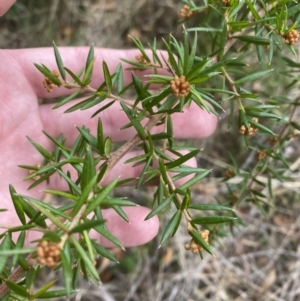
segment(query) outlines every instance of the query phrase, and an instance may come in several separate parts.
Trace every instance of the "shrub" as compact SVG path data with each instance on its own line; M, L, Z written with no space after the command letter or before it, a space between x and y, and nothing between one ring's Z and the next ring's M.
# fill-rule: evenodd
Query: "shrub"
M131 38L140 53L134 60L122 60L133 70L131 82L125 85L123 78L123 68L122 61L111 74L106 62L102 62L103 81L95 89L90 85L93 72L97 61L94 55L94 45L90 48L86 63L78 74L64 66L58 47L54 43L54 54L57 64L57 70L50 70L44 65L34 64L45 77L43 84L48 92L65 87L74 93L56 102L54 109L65 106L80 96L85 99L66 109L65 113L96 107L93 118L117 102L128 118L122 129L132 127L137 134L120 146L114 145L111 137L105 137L102 124L99 117L95 136L87 127L78 127L78 135L71 148L66 145L68 138L62 133L56 138L44 132L55 148L51 152L30 139L33 146L44 158L42 163L19 166L29 170L30 190L52 177L57 172L69 188L67 192L58 190L46 190L51 194L67 198L71 203L57 207L42 202L29 196L21 195L11 185L10 190L13 203L20 220L20 226L10 228L3 232L0 250L1 300L31 300L61 296L69 296L74 291L81 276L99 283L100 279L94 264L95 256L101 256L117 261L111 253L89 237L89 231L93 229L121 248L121 242L109 232L102 216L102 209L112 207L124 220L129 221L122 206L136 206L134 202L121 197L113 197L112 193L116 187L135 181L136 189L156 179L157 183L151 211L145 219L149 219L169 207L174 213L162 232L160 244L164 244L168 238L174 235L180 223L184 223L191 237L185 248L202 257L205 251L213 255L209 234L217 237L242 222L238 217L238 209L245 203L255 204L265 215L272 202L272 187L283 181L293 181L289 173L292 164L284 155L284 149L289 140L297 138L300 127L294 118L300 98L291 96L290 89L298 84L298 78L294 73L300 65L287 56L282 57L288 67L282 78L284 85L280 95L273 92L268 81L278 81L278 76L283 72L276 62L282 52L297 55L293 45L298 41L297 23L300 15L300 5L293 1L258 1L254 0L236 1L205 0L200 4L186 0L179 13L179 19L184 23L181 41L171 35L164 43L165 53L157 50L156 41L146 47L137 38ZM219 117L226 109L228 124L242 142L247 157L256 153L258 157L249 164L237 161L234 154L230 154L223 180L228 183L226 196L220 196L215 204L193 202L192 186L209 174L211 170L187 165L186 162L198 154L200 149L183 146L173 137L172 115L181 113L184 107L193 104ZM101 184L108 173L134 147L144 152L125 161L144 166L138 179L115 179L105 186ZM41 266L63 270L65 288L61 290L50 290L54 282L47 283L37 292L32 292L31 287ZM36 243L36 248L23 248L26 231L36 229L43 231L43 238ZM150 132L158 125L163 125L163 130L155 134ZM66 166L72 166L76 174L75 178L71 176ZM126 96L129 91L134 94L135 101L131 102ZM17 242L12 241L12 232L19 232ZM176 185L176 180L186 179L180 186ZM140 75L139 71L146 71L148 75ZM159 86L158 90L153 91L153 85ZM205 211L214 211L213 216ZM19 280L25 275L26 281Z

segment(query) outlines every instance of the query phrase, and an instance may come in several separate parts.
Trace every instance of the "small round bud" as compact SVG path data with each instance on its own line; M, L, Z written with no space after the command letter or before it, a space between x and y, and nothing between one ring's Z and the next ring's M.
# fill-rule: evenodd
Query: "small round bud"
M59 72L57 70L53 70L52 73L54 76L59 77Z
M283 35L284 40L286 44L291 45L295 44L298 41L299 37L299 32L298 34L297 30L293 29L291 31Z
M186 245L185 243L185 248L186 250L190 250L191 248L191 246L188 242Z
M38 258L37 260L39 264L44 265L46 265L46 260L43 258Z
M189 83L185 81L185 76L183 75L178 78L178 76L175 76L173 80L170 81L170 87L173 94L174 95L177 97L186 97L188 94L190 90L190 85Z
M40 246L38 246L37 249L37 253L38 257L44 257L44 252L42 247Z

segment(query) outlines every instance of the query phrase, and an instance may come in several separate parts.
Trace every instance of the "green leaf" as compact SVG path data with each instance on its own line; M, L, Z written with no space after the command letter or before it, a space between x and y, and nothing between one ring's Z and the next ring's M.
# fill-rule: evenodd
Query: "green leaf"
M266 38L255 36L232 36L232 38L235 38L240 40L246 42L253 44L260 45L269 45L270 41L268 38Z
M63 150L68 150L67 147L64 146L64 142L61 141L61 139L56 139L50 135L50 134L43 130L42 132L58 147ZM40 170L43 168L38 169Z
M22 224L24 225L26 224L26 220L23 207L22 204L22 199L20 198L16 195L16 191L12 185L10 183L9 188L10 193L15 209L15 210Z
M191 204L189 207L189 209L193 209L203 211L211 210L216 211L235 211L232 208L225 206L213 204Z
M266 70L253 73L245 76L236 81L235 80L235 84L239 85L240 84L247 83L257 79L273 71L273 69L268 69L270 70Z
M61 235L57 232L45 231L43 237L44 240L52 241L58 243L61 241Z
M207 171L207 169L191 167L183 165L181 165L181 166L170 169L169 170L169 171L177 173L189 173L187 174L196 173L203 172Z
M190 203L191 197L191 192L189 188L188 188L181 205L180 208L181 212L182 211L188 208Z
M191 89L192 96L192 100L202 109L204 109L208 112L210 112L211 108L209 108L202 98L202 97L198 91L193 87Z
M288 16L289 18L293 16L299 12L300 10L300 4L298 4L294 6L288 8Z
M136 185L136 188L139 188L143 183L144 179L146 175L147 170L148 170L153 159L151 155L147 160L147 161L140 175Z
M72 188L78 195L81 195L81 191L79 187L72 181L70 177L60 170L58 168L57 171L66 181L69 185L71 189Z
M162 236L159 247L172 235L173 235L177 228L180 222L182 214L181 215L181 211L177 211L170 220L167 225L162 235Z
M78 76L74 74L71 70L66 67L63 68L67 71L67 72L72 78L72 79L82 87L85 85L83 83Z
M147 137L143 127L139 121L136 116L133 115L131 110L122 102L120 103L124 111L134 127L138 133L141 137L142 139L146 139Z
M51 281L43 286L40 290L33 295L32 296L31 298L34 300L35 299L40 298L40 296L44 294L46 292L52 287L54 286L56 281L54 280L52 281Z
M74 246L80 255L84 263L90 274L96 283L99 283L100 281L99 275L97 270L94 264L88 256L86 252L79 243L74 237L71 237L72 242Z
M250 10L252 14L255 19L255 20L259 20L260 18L260 17L256 9L252 4L251 1L247 0L246 1L246 3Z
M27 136L27 138L30 142L38 151L43 157L51 161L52 159L52 155L45 149L40 145L32 140L31 138Z
M290 125L297 130L299 130L300 132L300 124L296 122L290 121Z
M86 70L85 69L85 73L83 79L83 83L85 86L89 84L91 82L91 78L92 74L95 61L95 58L91 60Z
M95 249L96 253L114 262L119 263L117 259L106 249L94 241L92 239L92 244Z
M50 70L43 65L44 66L39 65L35 63L34 64L35 66L38 70L55 84L59 86L62 84L60 80L54 75L52 74Z
M157 134L152 134L151 137L152 140L154 141L166 139L173 137L171 136L167 133L166 132L162 132Z
M212 171L209 170L207 170L199 174L196 174L193 178L189 180L185 183L178 188L182 190L183 190L190 187L206 176L206 175Z
M45 222L44 218L41 217L41 213L35 210L32 205L26 202L23 203L25 213L30 219L29 223L36 223L36 225L38 225L43 228L47 228L47 224Z
M73 196L75 195L65 192L64 192L60 190L45 189L44 192L54 195L60 196L70 200L77 201L78 201L78 196Z
M194 66L193 67L186 75L186 80L190 82L192 80L196 77L198 77L198 75L205 67L209 62L207 59L203 59L201 62Z
M223 58L225 49L225 45L227 40L227 28L228 24L227 22L223 22L223 27L222 32L220 36L220 41L219 45L220 51L218 54L218 61L221 61Z
M50 171L41 176L38 180L34 181L34 183L29 186L28 189L29 190L35 187L46 180L48 180L51 175L54 174L55 170L51 171ZM30 179L29 177L27 178L25 178L25 180Z
M7 234L2 241L0 247L0 274L1 274L5 267L7 261L8 255L10 255L12 254L10 248L11 243L11 239L10 235Z
M186 30L185 29L183 33L184 39L184 43L183 48L184 46L183 61L182 63L183 67L183 74L186 74L189 70L188 71L189 54L189 43L188 34Z
M87 207L85 214L86 216L91 212L95 210L101 203L103 200L107 198L107 197L118 183L118 179L116 179L109 184L109 185L102 189L100 193L94 198L91 201Z
M81 176L81 180L80 185L81 183L81 189L84 190L89 183L93 180L96 174L94 157L93 154L92 150L90 146L87 146L86 151L85 159L84 161L83 168Z
M23 230L21 231L15 246L14 250L18 250L24 248L25 238L26 232L27 231ZM17 262L19 256L17 255L13 257L13 261L12 265L15 266ZM1 254L1 250L0 252Z
M32 286L36 277L36 275L39 270L38 267L35 271L35 268L32 267L27 271L26 276L25 282L27 290L29 290Z
M66 110L65 109L64 113L70 113L80 109L81 110L83 110L83 108L89 105L90 105L90 103L96 100L97 104L99 100L99 97L98 99L96 94L95 96L95 94L90 97L81 101L70 107Z
M72 211L72 215L73 217L79 212L83 205L83 204L87 202L89 198L96 183L97 179L97 175L94 175L93 178L91 178L89 182L85 183L85 186L73 210Z
M197 149L187 154L182 156L178 159L169 163L165 164L167 170L177 167L181 165L186 162L192 158L194 158L200 151L200 149Z
M147 159L149 157L149 153L145 153L147 154L143 154L141 155L135 156L125 161L124 164L127 164L132 162L139 161L145 159Z
M42 203L30 197L26 196L23 197L27 198L30 203L38 210L46 216L57 226L61 229L65 231L65 232L69 232L69 231L68 227L63 224L59 219L55 217L49 209L50 208L46 209L45 206L47 204L40 204ZM51 209L54 213L55 209L56 208L52 208ZM49 204L48 206L50 207Z
M63 62L58 49L54 41L53 42L54 50L56 62L59 69L60 74L64 81L65 79L66 81L66 73L64 67Z
M96 226L100 225L106 222L104 221L106 220L88 220L83 223L76 226L72 229L71 229L70 233L74 233L78 232L79 233L85 230L89 230L95 227Z
M105 110L109 107L114 104L115 100L112 100L112 101L108 103L99 109L94 113L93 114L91 117L94 117L104 110Z
M107 89L110 94L112 90L112 81L110 73L107 65L105 61L104 60L102 64L103 68L103 72L104 76Z
M77 90L77 91L65 98L58 102L53 108L54 109L56 109L64 105L74 99L80 94L81 90Z
M53 299L66 296L66 290L64 289L60 290L56 290L45 292L43 295L39 296L39 299L50 299L54 300ZM76 292L77 291L73 290L69 293L71 294Z
M119 95L124 88L124 82L122 66L123 65L119 64L116 69L117 75L117 92Z
M97 129L97 144L100 155L104 156L104 135L102 122L100 118L98 118Z
M64 281L66 296L70 296L71 292L72 278L72 267L71 256L70 252L69 245L65 245L63 250L61 250L60 255L61 260L62 264L64 279Z
M106 137L105 141L104 142L104 153L107 158L110 156L112 148L113 144L112 146L112 141L111 137Z
M161 158L159 158L159 168L162 178L166 184L167 182L168 184L168 179L166 167L163 159Z
M189 32L193 31L192 32L196 31L194 32L222 32L222 29L215 28L211 27L190 27L192 28L188 28L187 31Z
M95 230L107 239L117 246L125 250L125 249L122 245L120 241L105 228L105 225L101 225L94 228L94 230Z
M195 230L192 230L189 232L192 237L198 245L199 245L210 254L213 255L212 249L211 248L205 241L199 233Z
M18 295L20 296L29 298L30 296L29 292L27 292L27 290L22 286L15 283L11 281L7 280L6 283L7 286L14 292Z
M102 206L138 206L137 204L131 201L125 200L127 199L119 198L106 198L99 204Z
M117 205L112 205L112 207L120 217L128 223L129 223L129 219L126 214L122 208L123 207L121 207Z
M129 36L132 40L136 46L141 52L141 53L148 63L152 62L150 60L150 59L144 49L144 47L139 39L135 38L131 36Z
M145 220L147 220L158 214L158 213L171 203L172 198L173 200L174 195L172 194L169 196L162 202L149 213L145 218Z
M262 131L272 135L275 136L275 133L273 131L259 123L256 122L252 120L248 120L249 123L256 128L260 129Z
M128 68L125 70L145 70L149 68L148 66L140 63L136 61L126 59L122 58L121 60L135 67L136 68L130 67L132 68Z
M46 209L47 209L52 212L59 216L60 216L66 219L70 219L70 217L66 214L46 203L33 198L28 196L23 195L19 195L19 196L28 200L29 201L33 202L35 204L37 203L39 205Z
M200 217L192 219L192 222L195 224L199 224L203 225L210 224L215 224L228 222L238 219L234 217L224 216L206 216L204 217Z
M85 67L85 74L87 73L91 64L91 62L95 60L94 53L94 45L93 43L91 47L90 47L86 62ZM89 71L92 72L92 70Z
M181 75L181 72L179 68L172 50L167 42L163 39L166 49L168 53L168 57L170 64L174 70L176 75L179 76Z
M169 86L168 88L161 90L158 94L154 94L144 99L143 98L143 103L147 103L146 106L147 109L149 110L153 108L153 107L158 105L162 103L162 100L166 98L170 93L170 91ZM169 81L168 83L170 83Z
M9 229L8 228L8 232L17 232L30 229L35 227L35 225L31 224L25 224L27 225L16 226Z

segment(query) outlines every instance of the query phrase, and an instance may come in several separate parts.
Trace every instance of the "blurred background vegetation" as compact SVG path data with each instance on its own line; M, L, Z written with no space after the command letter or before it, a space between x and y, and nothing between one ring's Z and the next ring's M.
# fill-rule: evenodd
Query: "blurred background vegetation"
M100 287L82 282L80 291L74 296L74 300L92 300L109 301L120 300L133 301L137 300L150 301L159 300L180 301L205 300L236 301L242 300L291 301L300 300L300 251L299 182L292 188L279 187L274 190L274 200L268 216L263 216L257 208L248 204L242 208L242 214L245 224L233 230L234 235L218 238L214 243L215 258L205 254L204 260L186 251L183 246L189 239L185 229L180 229L176 236L162 248L158 250L159 238L144 246L130 249L125 253L117 248L112 251L120 261L120 265L116 265L104 260L99 259L97 265L104 284ZM95 47L128 48L134 47L128 35L141 39L144 44L151 43L156 37L158 46L162 45L161 38L168 38L170 33L180 38L182 30L178 17L178 12L183 4L178 0L47 0L22 0L16 2L6 15L0 18L0 48L12 49L38 47L52 47L52 40L59 46L88 46L95 42ZM200 141L184 141L186 145L199 147L204 149L197 159L200 167L214 168L210 176L194 187L193 195L194 201L208 202L227 198L226 184L222 182L226 172L230 151L240 165L250 166L254 161L256 152L244 149L243 139L237 134L237 128L227 129L227 114L223 113L214 137ZM288 92L284 89L289 81L279 73L273 73L264 81L250 88L261 93L271 90L273 95L281 95ZM117 192L138 201L142 199L144 203L150 202L153 191L151 187L144 188L138 192L126 187ZM290 142L286 147L286 154L291 161L299 157L299 137ZM49 270L44 269L41 273L40 284L60 276ZM277 50L274 62L277 70L284 71L286 66L281 57L281 53ZM299 95L299 90L294 88L288 91L289 95ZM189 26L197 25L198 20L192 18L189 22ZM255 54L249 56L249 62L257 61ZM207 47L204 34L202 42L203 47ZM296 51L300 53L299 45L295 45ZM223 229L215 229L222 235ZM205 18L204 14L197 18Z

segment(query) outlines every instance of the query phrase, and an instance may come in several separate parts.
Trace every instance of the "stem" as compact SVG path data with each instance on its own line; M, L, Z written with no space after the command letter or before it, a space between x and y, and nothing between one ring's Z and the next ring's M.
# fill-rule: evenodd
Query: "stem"
M222 68L221 68L228 83L231 89L235 94L236 98L237 99L239 104L239 108L244 112L245 112L240 96L237 90L234 82L223 66Z
M107 173L111 170L126 153L139 143L142 139L137 133L136 135L119 148L119 149L112 153L107 161L107 165L108 165L106 172ZM149 133L152 129L157 123L160 120L166 115L164 114L156 114L158 115L151 116L148 121L146 125L144 127L145 132L149 131Z
M25 271L21 266L18 266L9 277L10 278L6 279L12 282L16 282L21 278ZM0 285L0 296L1 298L7 293L9 289L5 282L4 283ZM26 262L31 266L35 265L36 261L33 257L33 253L32 253L28 255L26 259Z

